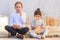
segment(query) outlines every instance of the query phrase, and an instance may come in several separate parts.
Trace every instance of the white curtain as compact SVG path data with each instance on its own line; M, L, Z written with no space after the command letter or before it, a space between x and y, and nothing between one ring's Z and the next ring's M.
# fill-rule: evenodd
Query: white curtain
M60 15L59 16L60 12L60 0L40 0L40 5L39 3L42 13L43 11L45 15L55 17L59 17Z

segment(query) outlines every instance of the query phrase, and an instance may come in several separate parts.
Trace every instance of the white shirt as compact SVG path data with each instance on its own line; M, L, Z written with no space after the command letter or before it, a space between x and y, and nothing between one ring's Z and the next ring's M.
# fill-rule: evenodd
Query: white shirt
M19 15L19 13L15 13L17 12L13 13L10 17L10 25L13 26L15 24L19 25L21 27L25 27L26 19L26 13L22 12L22 16Z
M34 27L41 26L45 27L45 23L42 19L38 20L34 20L36 19L32 20L31 25L32 27L36 26Z

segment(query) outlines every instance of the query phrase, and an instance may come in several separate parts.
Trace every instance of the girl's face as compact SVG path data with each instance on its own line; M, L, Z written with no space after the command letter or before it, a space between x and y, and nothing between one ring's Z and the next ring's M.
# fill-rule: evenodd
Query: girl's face
M20 4L16 4L15 8L17 12L21 12L22 10L22 5Z
M35 15L35 19L37 20L41 19L41 16L39 15Z

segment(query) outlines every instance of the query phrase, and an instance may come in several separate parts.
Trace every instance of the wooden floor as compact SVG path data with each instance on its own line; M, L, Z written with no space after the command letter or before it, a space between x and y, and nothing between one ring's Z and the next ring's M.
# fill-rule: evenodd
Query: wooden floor
M60 40L60 38L50 38L40 39L36 39L30 38L32 39L26 38L23 40Z
M29 38L25 38L22 40L60 40L60 38L51 38L39 39ZM0 40L20 40L22 39L12 38L0 38Z
M12 38L0 38L0 40L20 40L22 39Z

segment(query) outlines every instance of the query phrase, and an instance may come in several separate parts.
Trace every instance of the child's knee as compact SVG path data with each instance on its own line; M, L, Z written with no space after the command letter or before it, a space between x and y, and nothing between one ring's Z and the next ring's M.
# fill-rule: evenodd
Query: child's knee
M6 24L5 29L8 30L9 28L8 24L7 26Z
M26 26L25 31L28 32L29 30L28 26L27 28Z

